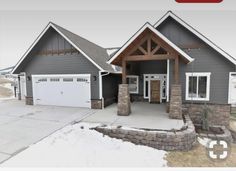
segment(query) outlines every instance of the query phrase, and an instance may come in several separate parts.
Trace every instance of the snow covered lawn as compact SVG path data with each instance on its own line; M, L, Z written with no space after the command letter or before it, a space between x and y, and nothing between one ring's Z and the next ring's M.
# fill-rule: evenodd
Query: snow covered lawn
M124 142L121 140L110 138L99 133L94 130L88 129L97 125L95 124L83 123L79 123L74 125L70 125L60 130L43 140L38 143L31 146L29 148L10 159L1 165L5 167L13 166L36 167L43 166L48 167L53 166L58 167L67 166L103 167L120 167L124 166L128 167L130 166L134 167L147 166L145 167L154 166L166 166L166 162L163 158L165 157L166 152L161 150L157 150L149 147L137 145L128 142Z

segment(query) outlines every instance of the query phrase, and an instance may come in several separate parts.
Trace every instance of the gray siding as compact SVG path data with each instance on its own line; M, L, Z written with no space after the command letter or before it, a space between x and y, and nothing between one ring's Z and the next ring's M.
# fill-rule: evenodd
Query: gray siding
M130 63L132 71L128 71L128 75L138 75L139 77L139 95L143 95L143 87L144 87L143 83L144 83L143 79L143 75L146 74L166 74L167 72L167 61L165 60L161 60L159 61L148 61L136 62L132 62Z
M173 42L180 47L186 46L197 45L202 45L198 48L193 48L184 51L196 60L188 65L181 62L180 71L180 81L182 85L183 96L183 100L185 103L185 89L186 79L185 72L211 72L210 91L210 101L207 103L228 104L228 94L229 76L229 72L235 71L235 66L224 57L202 41L189 31L185 28L172 19L168 19L157 28L162 34L163 34L167 37ZM170 83L174 82L173 81L173 62L171 62L170 67Z
M110 74L102 77L102 81L103 87L102 86L103 94L104 101L111 99L112 99L116 100L118 95L118 87L120 83L121 85L121 74Z
M99 99L99 71L97 67L91 63L88 59L78 52L74 53L56 54L39 55L39 52L48 51L53 50L54 51L72 48L70 44L60 36L57 32L50 28L47 33L43 37L28 56L17 72L26 72L26 76L30 76L34 74L91 74L91 87L92 99ZM27 96L32 97L32 80L27 81ZM95 81L94 76L97 76Z

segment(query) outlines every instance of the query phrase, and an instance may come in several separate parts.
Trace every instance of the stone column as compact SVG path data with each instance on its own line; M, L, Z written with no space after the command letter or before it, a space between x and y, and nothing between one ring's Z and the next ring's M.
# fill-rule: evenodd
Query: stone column
M170 106L169 113L169 118L174 119L182 119L182 96L181 85L177 84L173 84L171 87L170 100L169 108Z
M117 114L121 116L128 116L131 112L130 96L129 91L128 84L121 84L119 85L118 100L118 109Z

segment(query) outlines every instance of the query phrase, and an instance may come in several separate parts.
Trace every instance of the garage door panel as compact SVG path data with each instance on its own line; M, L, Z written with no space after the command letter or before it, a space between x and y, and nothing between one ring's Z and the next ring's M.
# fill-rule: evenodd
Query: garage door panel
M55 78L48 76L47 81L42 78L36 78L33 82L34 102L35 104L44 105L66 106L77 107L86 107L90 108L91 107L91 103L90 101L91 97L90 88L90 76L77 75L77 76L70 77L66 76L67 77L60 76L59 78L59 76Z

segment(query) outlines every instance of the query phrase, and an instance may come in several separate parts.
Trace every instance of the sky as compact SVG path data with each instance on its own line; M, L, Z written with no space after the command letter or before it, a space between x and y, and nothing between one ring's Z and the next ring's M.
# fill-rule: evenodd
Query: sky
M146 1L130 0L119 0L114 1L110 0L88 0L84 1L78 0L57 1L53 0L48 1L44 0L37 1L21 0L16 0L0 1L0 69L15 65L37 37L47 24L51 21L105 48L110 47L120 47L146 22L153 24L161 18L168 10L172 10L176 14L215 43L231 55L236 57L236 50L235 46L236 34L236 0L225 0L220 4L179 4L172 0L150 0Z

